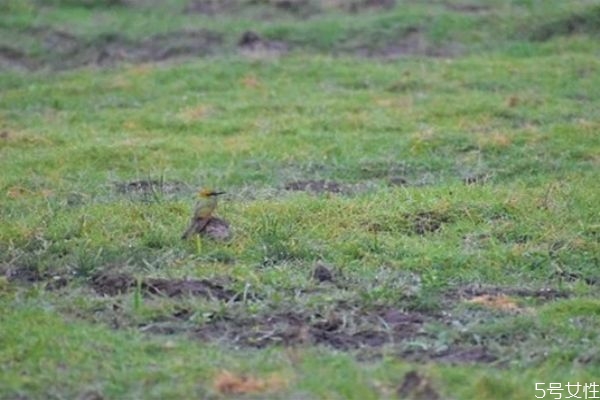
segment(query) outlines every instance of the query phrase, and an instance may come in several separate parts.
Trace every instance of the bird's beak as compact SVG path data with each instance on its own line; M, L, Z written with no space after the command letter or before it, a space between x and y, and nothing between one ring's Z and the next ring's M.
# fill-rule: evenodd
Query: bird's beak
M221 195L227 193L225 192L213 192L212 191L211 196L216 196Z

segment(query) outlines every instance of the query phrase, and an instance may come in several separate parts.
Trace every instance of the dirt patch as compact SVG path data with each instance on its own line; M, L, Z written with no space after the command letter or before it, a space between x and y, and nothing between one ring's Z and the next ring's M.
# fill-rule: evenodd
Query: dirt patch
M0 46L0 69L32 69L36 67L36 62L20 50L4 46Z
M212 54L214 50L222 46L222 35L208 30L186 31L178 31L156 35L140 40L133 40L116 33L102 35L91 40L78 37L67 32L55 30L50 28L35 28L25 32L41 43L44 51L37 57L24 53L20 50L7 47L0 48L0 64L10 64L30 69L42 67L48 67L59 70L89 65L108 66L121 62L129 62L136 63L162 61L173 58L203 56Z
M8 281L26 285L41 283L46 290L57 290L66 286L69 282L71 277L67 275L64 271L61 273L56 272L52 274L46 271L43 272L39 270L34 266L25 265L19 266L12 266L0 265L0 275L4 275Z
M281 55L289 51L289 47L285 42L274 40L270 40L262 37L255 32L251 31L247 31L243 33L238 42L238 47L241 53L252 58L261 58Z
M407 313L400 310L390 309L368 312L364 310L337 310L328 315L317 313L298 312L278 313L238 318L237 319L224 317L211 321L196 330L195 335L203 340L225 340L240 345L261 348L272 345L283 345L288 346L301 344L324 345L342 350L348 350L366 347L371 348L416 337L428 316L416 313Z
M139 280L131 275L120 273L101 273L94 276L90 281L92 288L99 294L103 295L114 296L125 293L139 287L142 293L149 295L156 295L170 297L192 296L225 301L235 301L239 300L239 294L231 289L226 288L223 284L205 279L199 280L170 279L154 278L146 278Z
M187 189L187 185L182 182L178 181L148 180L136 180L138 181L120 182L115 183L115 187L118 193L125 194L125 193L144 194L151 194L158 193L169 194L183 191Z
M334 181L318 180L300 180L287 183L284 187L285 190L294 191L301 191L310 192L318 194L327 193L347 193L350 191L348 186L342 184Z
M354 50L348 49L358 56L387 59L391 60L404 57L418 55L431 57L452 58L456 57L464 53L464 50L459 43L454 43L434 44L429 41L419 27L409 27L400 33L396 39L386 42L380 45L359 45Z
M568 36L578 34L585 34L596 35L600 34L600 6L594 6L588 8L585 12L581 12L569 14L544 24L538 26L532 25L533 29L529 26L523 29L532 40L541 41L549 40L557 36Z
M109 65L119 61L137 62L161 61L177 57L194 56L204 56L212 53L215 48L221 45L222 39L221 34L206 30L197 31L182 31L156 35L150 37L141 41L132 41L117 35L109 35L105 36L92 45L92 57L95 57L95 64L104 65Z

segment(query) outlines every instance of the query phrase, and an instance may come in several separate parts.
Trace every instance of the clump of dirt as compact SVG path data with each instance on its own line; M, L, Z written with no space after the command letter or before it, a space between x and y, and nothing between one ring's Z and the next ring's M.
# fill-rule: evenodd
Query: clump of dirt
M314 268L311 274L311 278L316 281L321 283L324 282L333 282L334 278L333 279L333 274L328 266L327 266L322 263L317 263Z
M271 56L277 56L285 53L289 51L289 45L282 41L270 40L262 37L255 32L251 31L245 31L237 43L241 53L252 58L259 58Z
M405 374L402 384L397 389L396 393L400 399L436 400L440 398L440 396L434 388L430 381L425 377L416 371L412 370Z
M127 182L119 182L115 183L116 191L122 194L128 193L143 194L152 194L157 193L170 194L180 192L188 188L183 182L177 181L167 181L150 179L148 180L139 180Z
M329 193L347 193L350 191L348 186L342 184L334 181L318 180L300 180L287 183L284 187L285 190L294 191L300 191L311 192L316 194Z
M230 289L227 289L223 284L205 279L199 280L172 279L154 278L146 278L138 280L134 276L122 273L106 272L93 276L90 282L93 289L98 293L102 295L114 296L125 293L139 287L142 293L149 295L157 295L169 297L175 297L190 296L227 301L237 301L239 297L238 293Z

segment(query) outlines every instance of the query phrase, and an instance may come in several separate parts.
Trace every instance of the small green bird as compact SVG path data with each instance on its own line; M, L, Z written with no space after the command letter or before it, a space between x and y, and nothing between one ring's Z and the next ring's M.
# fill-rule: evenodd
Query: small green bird
M208 189L203 189L198 192L199 200L196 204L192 218L189 226L183 234L181 239L189 239L194 233L199 233L204 229L211 219L213 213L217 206L217 197L226 192L218 192Z

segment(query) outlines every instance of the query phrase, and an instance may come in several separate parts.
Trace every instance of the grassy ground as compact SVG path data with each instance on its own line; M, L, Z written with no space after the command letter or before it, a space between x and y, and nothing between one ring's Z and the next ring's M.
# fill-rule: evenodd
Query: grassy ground
M600 111L599 8L592 1L432 2L255 2L27 1L0 3L0 169L0 397L5 398L331 398L535 398L535 383L569 383L600 383L599 213ZM180 240L200 185L228 191L217 213L232 225L231 241Z

